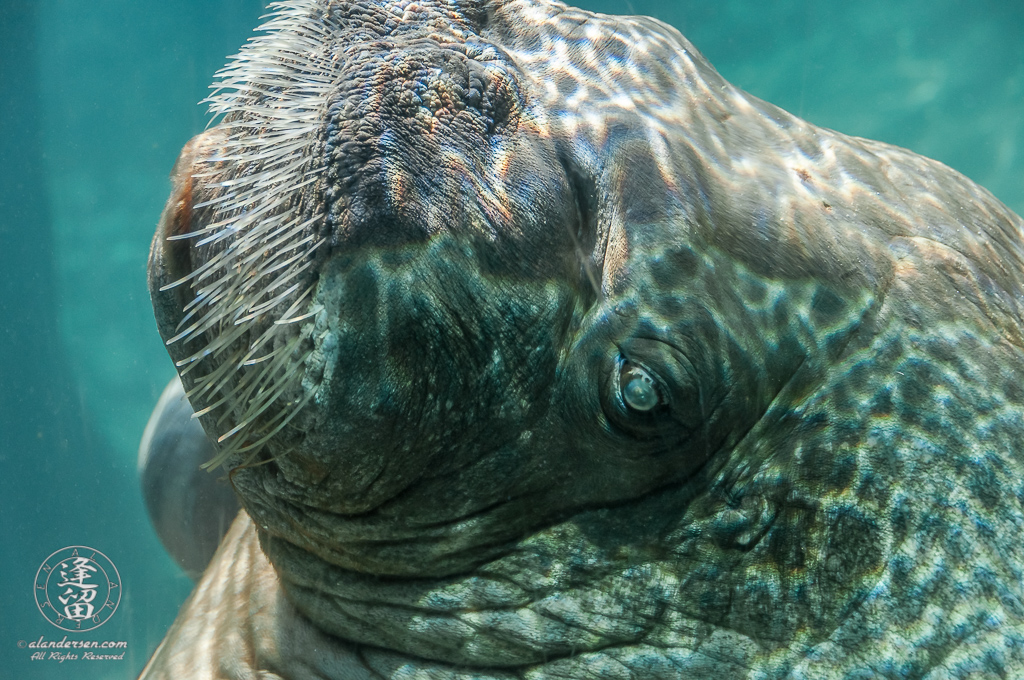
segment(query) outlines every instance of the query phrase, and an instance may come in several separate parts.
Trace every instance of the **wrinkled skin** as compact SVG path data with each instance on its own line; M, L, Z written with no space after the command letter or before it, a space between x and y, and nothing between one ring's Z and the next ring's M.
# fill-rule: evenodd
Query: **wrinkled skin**
M281 362L278 395L239 432L247 448L223 450L244 510L143 676L147 678L905 678L1024 677L1024 448L1023 224L991 195L947 167L901 149L815 127L732 87L674 30L649 18L597 16L548 1L310 1L300 4L322 29L304 44L318 55L319 105L296 145L303 182L272 210L292 210L298 225L285 239L259 241L266 259L304 238L317 246L296 250L295 291L273 310L211 326L168 345L176 362L214 346L183 379L207 432L227 446L256 392L238 386L262 364L229 363L270 331ZM186 237L225 217L209 203L268 168L256 151L269 126L242 124L279 94L269 87L252 94L183 151L150 259L151 286L161 334L172 340L196 287L162 288L214 261L225 281L246 281L262 259L239 264L225 255L260 218L259 202L231 204L241 227L208 242ZM628 395L640 375L654 407ZM219 392L200 389L210 375L228 376ZM226 152L250 144L252 157Z

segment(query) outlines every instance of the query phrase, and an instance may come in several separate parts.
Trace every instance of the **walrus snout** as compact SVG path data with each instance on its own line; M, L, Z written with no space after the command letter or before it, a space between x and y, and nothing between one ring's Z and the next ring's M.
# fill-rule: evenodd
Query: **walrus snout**
M317 79L274 80L280 92L261 83L237 82L226 120L188 145L175 172L175 187L154 242L150 276L160 329L178 366L192 405L220 450L212 463L227 463L246 508L268 535L285 538L341 566L378 573L447 573L478 562L551 512L529 497L554 493L549 461L533 450L524 458L519 447L553 399L561 357L559 350L597 297L592 270L603 249L565 153L527 97L519 68L503 49L480 36L470 42L459 24L410 21L366 39L349 36L350 18L331 7L328 24L338 35L325 49L300 57L324 72ZM510 507L486 519L484 529L446 538L441 527L483 512L498 502ZM268 54L265 72L299 56ZM259 152L246 151L241 141L260 130ZM407 509L418 504L423 512L407 518Z

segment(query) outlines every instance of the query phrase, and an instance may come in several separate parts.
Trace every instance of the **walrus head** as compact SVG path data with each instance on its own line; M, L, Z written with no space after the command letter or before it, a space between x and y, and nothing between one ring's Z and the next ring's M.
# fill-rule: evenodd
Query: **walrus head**
M322 631L448 667L542 669L571 676L603 668L646 669L710 658L780 670L813 659L808 649L870 649L898 625L955 625L924 610L931 601L952 612L976 595L963 581L988 549L999 555L1024 526L1019 502L997 490L1024 477L1016 448L1023 427L1011 406L1021 402L1021 222L991 196L943 166L895 148L818 129L732 87L675 31L650 19L600 16L545 2L300 0L284 6L223 73L212 107L222 120L184 148L152 251L149 273L158 322L194 407L211 437L291 601ZM985 565L1018 598L1017 561ZM974 520L1014 517L1009 533L991 540ZM947 565L926 579L913 571L922 559ZM992 597L988 611L1012 617L1010 601Z

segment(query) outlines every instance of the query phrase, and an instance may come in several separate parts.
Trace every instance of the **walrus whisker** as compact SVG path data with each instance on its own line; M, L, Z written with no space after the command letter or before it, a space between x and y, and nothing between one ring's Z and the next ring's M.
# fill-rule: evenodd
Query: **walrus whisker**
M254 287L257 280L262 279L273 273L286 267L291 266L307 255L306 251L300 251L289 258L280 261L274 261L279 258L268 259L266 263L259 266L253 282L248 288Z
M275 338L277 334L273 328L268 328L263 334L249 345L247 352L239 363L239 367L242 365L266 344ZM281 315L287 317L294 313L299 304L295 303ZM305 293L298 298L298 302L304 302L312 288L312 285ZM301 339L303 336L301 333L298 337Z
M273 324L279 325L292 324L316 316L323 310L323 306L316 306L308 312L299 316L275 320Z
M190 400L197 394L202 394L210 390L214 385L218 385L224 376L229 375L237 369L237 364L241 361L242 349L236 349L230 357L226 357L219 367L209 373L195 377L192 387L186 393ZM192 357L188 357L188 364L179 365L179 374L183 376L188 375L198 364L198 359L191 361ZM202 353L206 357L205 348Z
M292 238L317 222L320 217L314 217L301 223L297 220L283 223L275 229L270 231L263 237L265 250L276 249L281 245L288 244L286 248L275 250L274 256L291 249L297 249L300 245L304 245L309 240L316 237L312 234L298 242L289 242ZM255 252L243 259L243 265L247 264L264 255L264 252Z
M295 418L300 413L301 409L308 401L312 399L314 393L309 392L298 402L290 409L286 411L282 410L267 420L269 425L277 418L284 416L284 419L259 439L252 443L241 447L237 450L239 453L252 451L259 452L267 442L275 436ZM283 454L279 454L268 460L278 460Z
M243 324L254 319L266 311L275 306L285 299L289 295L300 287L301 283L296 282L280 294L265 302L255 305L249 305L246 309L249 313L233 321L234 324L238 325Z
M233 429L221 436L225 438L248 427L265 409L285 391L291 388L291 383L276 376L277 371L290 359L289 355L303 340L302 335L297 335L286 346L286 351L279 354L261 371L251 373L252 377L248 387L244 387L244 381L249 378L249 374L244 374L243 381L233 390L243 398L246 409L240 421ZM302 360L285 368L285 378L300 371L296 366L302 366ZM266 387L275 387L277 389L265 392ZM227 418L229 414L225 413L221 418Z
M259 389L261 385L273 382L273 366L268 365L265 370L249 372L242 372L240 378L231 391L230 397L244 398L246 404L250 400L253 389ZM235 373L245 365L245 361L257 351L258 347L252 346L243 356L241 350L235 355L236 359L230 362ZM296 336L285 346L275 351L278 355L284 350L288 352L293 351L303 339L302 334ZM229 415L225 413L221 418L225 418Z
M223 194L209 200L197 203L192 206L192 210L197 210L230 200L234 199L237 194ZM167 240L179 240L183 238L187 238L197 233L201 233L207 231L210 228L208 227L186 234L169 236Z
M257 267L251 280L246 284L240 287L240 292L248 294L259 286L259 291L255 295L255 299L245 306L245 312L249 313L257 309L264 309L267 303L259 302L262 298L304 273L309 264L308 262L296 265L287 271L273 278L268 283L266 279L280 268L274 257L268 261L276 266L265 269ZM309 255L305 252L301 252L285 261L290 264ZM301 285L300 281L293 285ZM237 318L234 323L239 323Z
M283 352L289 351L289 347L285 346L273 350L266 354L256 358L252 358L252 356L258 348L253 348L248 352L239 365L242 366L253 365L267 361Z
M312 393L309 393L289 410L281 410L266 420L268 425L273 424L275 420L283 417L283 420L258 439L250 444L238 444L234 446L226 446L213 458L201 466L205 469L211 469L223 463L231 456L244 453L250 453L245 463L257 456L266 443L291 422L299 413L301 409L312 397ZM242 431L240 428L236 428L217 439L219 444ZM267 460L277 460L280 455Z

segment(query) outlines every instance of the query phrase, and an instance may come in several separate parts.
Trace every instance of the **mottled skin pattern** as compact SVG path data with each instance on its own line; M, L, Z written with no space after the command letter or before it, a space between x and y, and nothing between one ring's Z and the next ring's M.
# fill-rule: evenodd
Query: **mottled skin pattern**
M283 316L308 315L273 336L291 380L242 435L253 441L271 428L259 420L292 416L264 445L231 455L232 479L245 509L145 673L145 678L1024 678L1024 358L1022 221L989 194L949 168L901 149L817 128L730 86L675 30L648 18L593 15L552 1L308 1L304 6L322 31L309 41L311 74L328 82L315 131L296 142L305 183L280 202L302 221L285 239L267 240L265 258L303 237L308 244L291 308L208 329L168 349L179 362L223 332L241 352ZM256 148L266 126L239 124L266 102L257 93L184 150L151 255L151 282L161 334L170 339L194 293L190 285L159 289L229 251L235 232L205 243L164 237L193 233L218 218L209 202L267 166L221 150L231 134ZM193 395L208 433L222 436L246 406L226 387L226 399ZM637 367L653 379L660 403L643 411L624 402L621 375ZM204 375L247 375L214 352L183 380L194 391ZM252 275L252 263L220 269L224 279Z

